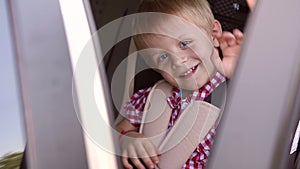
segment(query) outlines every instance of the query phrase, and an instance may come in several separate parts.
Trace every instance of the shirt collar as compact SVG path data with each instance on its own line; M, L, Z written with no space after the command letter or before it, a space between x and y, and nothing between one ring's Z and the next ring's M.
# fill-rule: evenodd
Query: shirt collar
M216 88L222 83L226 81L226 79L221 73L217 72L205 85L197 90L193 91L193 92L191 95L184 99L185 101L189 102L192 100L198 100L203 101L206 97L210 95L212 91ZM183 101L181 94L181 90L176 87L173 87L171 96L167 98L167 101L171 108L173 109L178 107L179 106L180 106L182 99Z

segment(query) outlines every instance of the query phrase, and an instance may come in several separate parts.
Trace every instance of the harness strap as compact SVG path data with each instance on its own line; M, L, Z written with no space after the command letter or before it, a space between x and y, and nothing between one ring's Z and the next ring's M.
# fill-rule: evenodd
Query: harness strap
M145 107L142 121L140 129L140 132L147 137L163 152L160 158L160 162L157 167L162 169L169 168L179 169L182 167L198 145L205 137L211 128L215 125L220 113L220 109L206 102L193 100L185 110L181 114L178 118L174 126L168 132L167 129L172 110L166 102L166 98L171 94L172 88L166 81L159 81L152 89L149 94Z
M172 91L172 87L165 81L161 80L154 85L147 98L147 101L144 108L143 116L140 127L140 131L138 131L147 137L158 147L166 136L168 131L167 130L169 121L172 111L172 109L166 104L166 100L167 96L171 95Z

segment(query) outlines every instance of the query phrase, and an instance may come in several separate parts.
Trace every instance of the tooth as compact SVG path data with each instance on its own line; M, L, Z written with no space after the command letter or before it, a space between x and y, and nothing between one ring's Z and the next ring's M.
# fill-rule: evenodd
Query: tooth
M194 69L195 71L196 66L195 66L191 68L182 75L185 76L186 76L190 74L190 72L191 74Z

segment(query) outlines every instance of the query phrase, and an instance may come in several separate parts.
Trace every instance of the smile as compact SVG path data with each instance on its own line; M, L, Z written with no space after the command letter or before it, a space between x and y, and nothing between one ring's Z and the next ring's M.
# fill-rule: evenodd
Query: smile
M184 74L180 76L182 77L188 77L192 75L194 73L195 73L199 65L199 64L191 68L187 71L184 73L182 73Z

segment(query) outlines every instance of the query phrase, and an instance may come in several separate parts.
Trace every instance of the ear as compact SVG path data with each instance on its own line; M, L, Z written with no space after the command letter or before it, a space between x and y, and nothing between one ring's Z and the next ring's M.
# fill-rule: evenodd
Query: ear
M222 27L219 21L218 20L214 20L212 31L212 35L213 43L215 47L219 47L219 43L217 39L218 36L219 38L222 34Z

